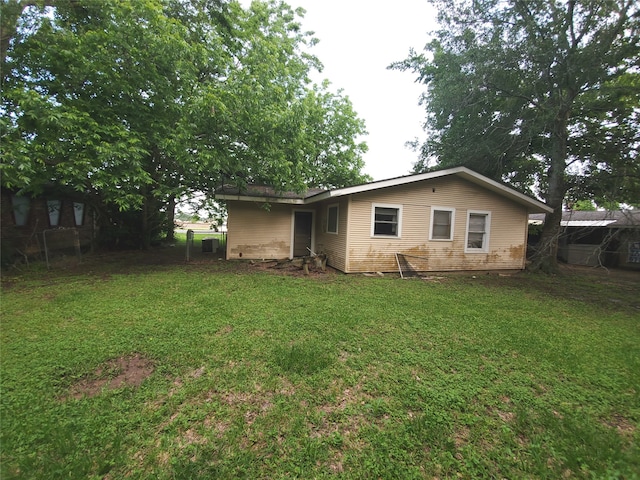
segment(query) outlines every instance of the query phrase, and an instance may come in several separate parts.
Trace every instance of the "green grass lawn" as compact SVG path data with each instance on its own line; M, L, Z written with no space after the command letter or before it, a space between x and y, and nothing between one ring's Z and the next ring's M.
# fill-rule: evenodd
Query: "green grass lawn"
M325 274L311 278L280 275L225 261L185 265L142 266L113 262L86 264L73 270L9 272L3 276L1 366L1 479L120 478L402 478L640 478L640 316L637 278L621 283L569 275L563 277L454 275L434 281Z

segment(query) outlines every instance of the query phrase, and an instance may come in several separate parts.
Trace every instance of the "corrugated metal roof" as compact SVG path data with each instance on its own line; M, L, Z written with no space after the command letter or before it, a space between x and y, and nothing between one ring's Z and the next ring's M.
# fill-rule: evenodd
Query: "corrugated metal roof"
M278 192L273 186L263 185L249 184L245 189L241 189L236 186L230 185L225 185L216 191L216 198L225 199L263 201L272 201L278 203L304 203L305 199L326 191L325 189L313 188L309 189L304 192L291 192L293 191Z
M592 221L586 220L570 220L568 221L561 221L561 226L574 227L605 227L611 224L616 222L616 220L596 220Z
M566 227L598 227L621 228L640 228L640 211L630 210L618 210L614 211L565 211L562 215L561 226ZM544 223L544 214L529 214L529 224L540 224Z

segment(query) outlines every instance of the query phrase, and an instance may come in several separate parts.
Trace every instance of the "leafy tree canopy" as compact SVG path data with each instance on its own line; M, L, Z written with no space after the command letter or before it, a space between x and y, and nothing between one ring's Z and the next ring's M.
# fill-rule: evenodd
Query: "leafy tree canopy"
M422 52L412 51L406 60L393 64L392 68L414 71L427 88L421 100L427 111L425 127L430 138L418 146L421 156L415 171L422 171L434 165L466 165L493 178L502 179L542 197L555 211L546 221L539 265L554 266L562 206L565 199L592 199L603 204L606 198L635 204L640 196L640 165L637 158L640 141L640 35L640 6L635 0L588 1L584 0L432 0L438 8L441 27Z
M366 131L346 96L328 91L328 85L310 87L309 71L322 68L319 60L307 52L316 41L310 32L302 32L297 18L304 14L279 1L255 2L246 10L236 1L214 0L2 0L0 14L2 18L2 97L0 116L3 187L37 193L48 185L65 185L94 198L94 203L144 211L143 224L168 201L194 191L210 192L223 181L241 184L251 181L266 181L282 189L302 190L309 185L341 186L368 179L361 172L366 145L354 141Z

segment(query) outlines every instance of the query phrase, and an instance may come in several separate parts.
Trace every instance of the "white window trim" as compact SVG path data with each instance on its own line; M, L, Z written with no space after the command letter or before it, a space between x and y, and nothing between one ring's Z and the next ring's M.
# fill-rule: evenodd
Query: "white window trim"
M429 233L429 240L437 242L440 241L453 241L454 234L455 218L455 208L447 207L431 206L431 213ZM442 238L433 238L433 231L435 215L435 211L447 211L451 213L451 220L450 237L446 239Z
M340 210L339 205L340 204L336 203L327 206L327 218L326 233L329 234L338 235L339 231L339 218ZM336 209L336 230L334 231L330 231L329 228L329 210L335 207Z
M398 204L394 204L372 203L371 208L371 227L370 234L371 238L390 238L397 239L401 238L402 226L403 206ZM375 212L376 208L389 208L398 209L397 235L382 235L374 233L375 229Z
M491 225L491 211L468 210L467 213L466 229L465 238L465 253L487 253L489 250L490 235ZM483 244L483 248L469 248L468 246L469 226L470 216L474 214L486 216L485 229L485 235Z

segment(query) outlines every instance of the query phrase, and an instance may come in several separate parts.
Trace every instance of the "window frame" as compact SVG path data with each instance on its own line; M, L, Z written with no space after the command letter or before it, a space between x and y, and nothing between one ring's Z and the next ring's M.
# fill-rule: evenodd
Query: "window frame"
M465 239L465 253L487 253L489 249L491 222L491 211L467 210L467 215ZM473 247L469 247L469 233L480 233L478 232L470 232L470 220L473 215L483 216L485 217L484 234L482 247L478 248Z
M337 235L339 232L339 204L332 204L327 206L327 213L326 234L332 234ZM331 226L330 219L331 217L330 212L334 207L336 211L335 216L335 231L331 230Z
M449 207L431 206L431 213L429 233L429 241L443 241L441 242L449 241L447 242L453 241L454 236L455 214L455 208ZM451 213L449 217L450 221L449 238L434 238L433 234L435 221L435 212L441 212L439 211Z
M371 238L390 238L397 239L401 238L402 226L402 214L403 206L399 204L373 203L371 205L371 231L370 229ZM396 235L378 234L375 233L376 219L376 209L378 208L393 209L397 210L396 231Z

